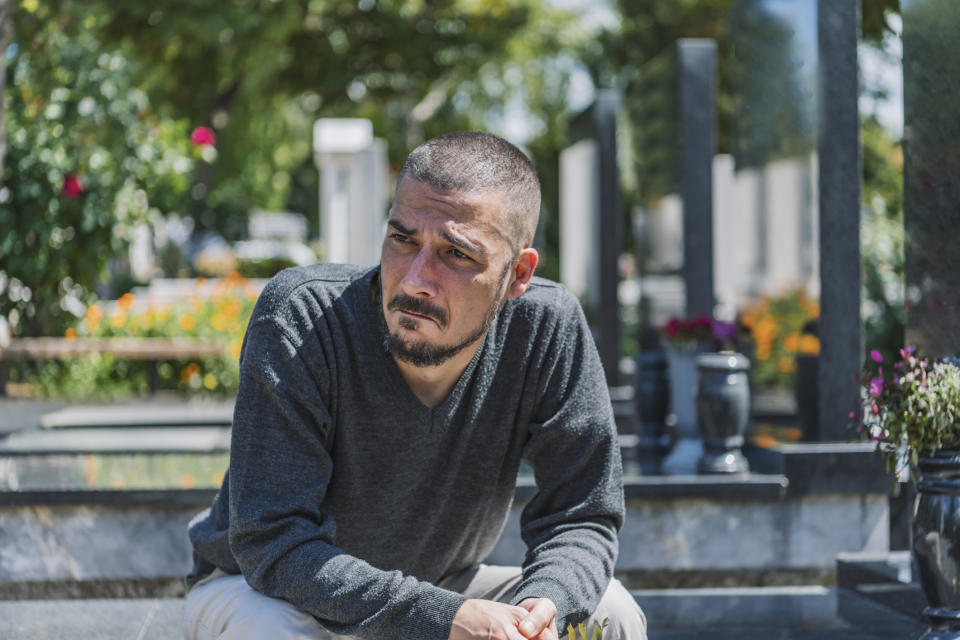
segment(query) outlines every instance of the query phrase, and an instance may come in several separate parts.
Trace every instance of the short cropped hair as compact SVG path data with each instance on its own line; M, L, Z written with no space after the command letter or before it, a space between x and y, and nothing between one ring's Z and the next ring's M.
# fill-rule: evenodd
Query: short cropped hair
M509 240L514 257L524 248L532 244L538 221L541 197L540 184L535 168L527 156L518 148L504 139L486 132L468 131L444 134L419 145L410 153L399 175L397 185L406 177L424 183L441 192L490 192L502 195L505 205L503 213L510 236Z

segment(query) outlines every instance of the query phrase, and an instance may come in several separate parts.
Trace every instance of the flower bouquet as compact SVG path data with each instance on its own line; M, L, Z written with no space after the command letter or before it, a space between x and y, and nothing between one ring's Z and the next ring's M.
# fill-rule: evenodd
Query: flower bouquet
M661 335L667 347L674 350L717 351L728 349L733 349L740 336L741 330L737 323L718 320L702 315L691 318L682 318L674 317L670 318L661 331Z
M890 470L898 469L908 460L911 479L915 481L917 497L913 504L911 547L913 562L929 606L923 611L930 621L930 629L921 637L925 640L960 637L960 559L955 550L956 541L960 535L960 385L960 361L956 358L929 358L920 356L912 347L900 350L898 360L885 368L880 352L872 351L861 385L859 427L875 441Z
M876 443L890 470L895 469L907 454L912 467L916 465L919 453L943 450L960 450L960 361L956 358L930 358L921 356L913 347L900 349L898 360L885 367L881 353L873 349L863 374L858 415L852 412L851 417L858 419L858 431L865 433Z

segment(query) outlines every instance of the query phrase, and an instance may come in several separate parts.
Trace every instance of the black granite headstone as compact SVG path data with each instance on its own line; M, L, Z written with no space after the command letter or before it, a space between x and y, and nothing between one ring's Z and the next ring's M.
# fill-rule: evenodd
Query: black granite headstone
M955 355L960 351L960 202L960 67L957 63L956 45L960 39L960 5L954 0L902 0L904 100L904 207L907 310L906 342L934 356Z
M844 441L856 436L849 428L849 412L855 408L858 396L857 376L862 362L863 341L860 308L861 270L860 245L860 188L862 172L859 131L857 46L859 29L859 0L818 0L818 25L820 93L818 151L819 163L819 183L821 314L818 327L821 346L819 368L819 422L821 439L825 441Z
M712 168L715 149L715 109L716 43L708 39L680 39L677 44L678 51L681 160L680 182L683 205L684 253L683 273L686 293L686 314L713 316L714 305L713 238L712 210L713 206L713 191Z
M612 90L599 90L593 108L593 114L599 161L600 215L600 270L600 289L597 325L599 330L598 347L608 385L619 385L620 327L618 292L619 275L617 263L622 247L621 237L622 217L618 175L616 132L617 113L621 102L619 92Z

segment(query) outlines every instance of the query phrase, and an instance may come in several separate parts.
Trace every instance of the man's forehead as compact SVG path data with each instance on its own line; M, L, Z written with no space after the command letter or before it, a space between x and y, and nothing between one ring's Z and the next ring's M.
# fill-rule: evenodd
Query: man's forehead
M397 196L390 211L390 221L396 221L405 226L415 224L414 216L418 213L435 211L447 216L451 219L445 225L459 233L474 237L478 231L485 235L493 235L497 241L509 243L507 232L509 228L506 220L504 194L493 190L453 191L441 191L427 184L404 177L397 191Z

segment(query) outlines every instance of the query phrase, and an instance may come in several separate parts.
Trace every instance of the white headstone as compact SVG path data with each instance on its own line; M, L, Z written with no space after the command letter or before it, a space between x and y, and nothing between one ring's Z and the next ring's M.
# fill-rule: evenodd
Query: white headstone
M599 301L599 257L600 253L599 232L600 201L599 184L599 156L596 142L592 140L583 140L562 151L560 157L560 281L581 300L596 308Z
M320 221L325 261L369 266L379 263L386 212L386 186L388 177L387 150L385 141L373 137L372 123L367 119L319 119L314 126L315 162L321 173L320 186Z
M305 242L307 234L307 222L304 216L299 213L255 211L249 216L248 227L248 234L251 239L260 240L285 240L295 242Z

